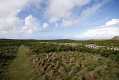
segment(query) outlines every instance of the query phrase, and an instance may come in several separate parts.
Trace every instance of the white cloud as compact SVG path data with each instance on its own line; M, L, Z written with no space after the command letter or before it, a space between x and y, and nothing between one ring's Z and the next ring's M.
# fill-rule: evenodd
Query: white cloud
M96 3L90 7L88 7L81 12L80 18L85 18L90 16L94 14L95 13L97 13L95 12L104 6L102 5L104 5L109 2L111 1L109 0L104 0L98 3Z
M35 6L39 11L41 7L42 8L40 3L41 3L45 0L1 0L0 3L0 34L15 34L23 32L21 33L26 34L31 34L35 32L40 28L37 27L41 24L37 21L37 19L31 15L28 16L24 19L26 20L22 20L17 16L20 11L28 4L30 4L33 9L35 10L34 7ZM72 14L74 13L73 10L76 7L83 7L88 4L90 4L91 0L48 0L47 14L43 13L46 14L42 16L44 20L45 19L49 19L45 21L48 23L43 23L42 27L43 29L47 29L50 25L51 24L55 24L55 26L59 26L60 24L64 26L73 26L78 23L80 23L80 20L85 17L89 16L94 13L100 8L102 7L104 3L100 3L92 6L93 7L88 7L81 12L80 15L82 15L75 18ZM107 22L105 25L111 26L109 25L117 24L119 20L115 19L110 22ZM57 22L58 20L59 22L59 23ZM113 29L116 30L118 29ZM43 11L45 11L44 9ZM44 7L44 4L43 5ZM62 21L59 21L60 20ZM24 22L26 23L23 23Z
M107 3L111 0L105 0L99 3L97 3L89 7L85 7L87 8L85 9L81 12L80 11L80 16L75 17L77 18L71 17L67 18L69 19L64 19L63 24L65 26L77 26L78 24L78 27L81 23L82 20L83 22L94 14L99 10Z
M71 19L67 19L69 20L64 19L63 22L63 26L68 27L73 26L74 25L74 21Z
M104 25L109 26L119 24L119 19L113 19L110 21L106 22L106 24Z
M19 23L20 23L21 20L17 17L18 12L27 4L28 0L1 0L0 3L0 34L6 34L13 33L17 32L16 29L17 28Z
M81 35L83 38L92 39L108 39L113 37L114 36L119 36L119 19L113 19L110 21L106 22L106 24L101 26L97 26L99 27L97 28L90 29L81 34Z
M90 4L92 0L49 0L49 3L47 11L49 19L49 22L54 23L52 22L57 23L57 21L62 20L62 23L61 23L64 27L67 26L73 26L80 25L80 22L86 19L97 12L97 10L99 10L104 5L110 1L111 0L105 0L98 3L94 3L92 6L88 6L79 13L79 16L75 17L73 16L74 14L73 10L75 7L82 8L86 5Z
M20 9L21 10L24 6L24 4L25 6L28 1L29 0L3 0L1 1L0 2L0 17L5 17L12 16L16 16L16 15Z
M52 18L60 18L69 17L72 13L72 9L77 6L79 6L79 7L87 4L91 1L89 0L49 0L48 13L49 17Z
M48 28L49 24L45 22L43 25L43 29L44 29Z
M37 21L36 18L31 15L30 15L26 17L25 20L25 24L22 28L21 32L27 34L31 34L37 31L38 27Z
M8 17L6 18L2 19L4 18L0 18L0 34L2 34L15 33L16 31L16 27L19 23L19 19L16 17Z

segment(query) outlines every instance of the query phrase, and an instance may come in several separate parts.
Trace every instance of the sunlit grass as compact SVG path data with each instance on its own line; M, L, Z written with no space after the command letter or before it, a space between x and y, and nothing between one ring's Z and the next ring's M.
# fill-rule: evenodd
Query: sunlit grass
M34 75L32 66L30 62L30 56L28 55L30 52L30 51L27 47L23 46L20 46L16 57L11 63L8 68L8 74L9 80L34 80L31 78L35 78L33 77Z

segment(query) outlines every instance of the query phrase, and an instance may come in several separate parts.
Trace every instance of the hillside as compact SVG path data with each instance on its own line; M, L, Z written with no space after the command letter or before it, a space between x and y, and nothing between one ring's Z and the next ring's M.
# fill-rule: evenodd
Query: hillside
M118 78L119 72L119 51L112 50L114 46L115 47L118 48L119 46L119 41L115 40L97 41L82 41L58 40L50 41L52 40L47 41L29 40L1 40L0 43L0 80L119 80L119 76ZM98 46L104 46L108 47L113 46L110 50L106 48L102 48L98 49L94 48L89 48L84 45L89 45L92 43Z
M119 40L119 36L116 36L111 39L113 40Z

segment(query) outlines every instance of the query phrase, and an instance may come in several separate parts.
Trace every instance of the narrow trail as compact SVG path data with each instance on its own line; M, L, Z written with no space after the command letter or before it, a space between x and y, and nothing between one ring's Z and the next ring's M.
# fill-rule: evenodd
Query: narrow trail
M34 76L33 73L34 75L33 70L32 66L30 62L30 58L28 54L30 53L30 49L27 47L23 45L21 45L18 50L17 56L16 57L11 63L8 69L8 72L9 80L35 80L33 78Z

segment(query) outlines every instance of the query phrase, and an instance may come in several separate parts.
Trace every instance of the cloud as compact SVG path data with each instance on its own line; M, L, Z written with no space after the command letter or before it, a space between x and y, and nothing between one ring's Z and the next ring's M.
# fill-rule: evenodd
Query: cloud
M47 13L48 11L48 15L52 20L52 18L56 20L57 20L58 17L59 19L62 18L68 17L72 15L72 9L76 7L77 6L79 6L80 7L85 5L89 3L91 0L49 0L49 5L47 11L48 9Z
M8 17L6 18L2 19L4 18L0 18L0 34L2 34L15 33L16 31L17 25L19 24L20 20L16 17Z
M62 25L66 27L73 26L74 25L74 21L71 19L67 19L69 20L64 19L62 23L64 24Z
M22 21L18 18L20 17L17 17L18 12L27 4L28 0L4 0L0 1L0 34L6 34L13 33L17 32L16 29L18 26L18 24Z
M63 19L63 23L61 23L65 26L70 26L68 27L74 26L78 26L76 25L80 26L81 22L83 22L87 19L93 15L99 10L106 4L110 2L110 0L105 0L94 4L91 6L89 6L84 9L80 12L80 15L75 17L71 16L67 18L65 18ZM89 0L87 4L90 4ZM80 7L82 7L81 5Z
M93 39L108 39L113 37L114 36L119 36L119 19L113 19L109 21L108 21L103 25L99 26L96 28L90 29L81 34L82 38Z
M26 17L25 20L25 24L22 28L21 33L30 34L31 34L37 31L38 28L37 19L31 15L30 15Z
M61 21L61 24L65 27L69 26L68 27L79 25L80 25L80 22L86 19L91 16L97 12L97 10L101 9L106 3L110 2L110 0L106 0L93 3L94 4L90 3L93 1L91 0L48 0L49 2L47 12L46 10L48 18L50 23L58 23L56 22ZM78 9L82 9L78 16L75 15L75 11L72 11L77 7ZM92 6L87 6L87 5L91 5Z
M44 29L48 28L49 24L45 22L44 24L43 22L43 29Z
M119 19L113 19L110 21L106 22L105 26L106 24L106 26L110 26L114 25L119 24Z
M69 26L75 26L76 24L80 24L82 19L87 18L87 16L91 16L93 14L98 10L105 4L107 0L105 0L101 2L94 4L91 3L92 0L1 0L0 3L0 35L6 34L6 35L10 34L8 35L15 34L13 35L21 34L21 33L26 35L27 34L32 34L36 32L41 31L40 29L43 29L45 32L45 28L48 32L48 30L51 25L55 27L64 26L64 27ZM18 15L22 10L26 10L28 8L28 4L30 6L31 14L29 10L27 15L27 13L26 13L21 16L25 16L24 15L28 17L26 17L23 19L21 19ZM108 26L113 25L118 23L118 20L116 19L114 19L110 22L104 24ZM77 6L79 9L82 8L82 10L77 17L73 11ZM86 6L89 5L92 4L92 6ZM39 16L37 20L37 18L36 16ZM42 21L42 26L41 24ZM35 6L35 10L34 8ZM115 30L117 30L116 28ZM85 7L87 8L84 8ZM39 12L39 15L38 14Z
M25 19L21 19L18 17L18 13L23 9L29 4L31 5L32 4L37 4L38 6L37 2L40 3L40 0L19 0L21 1L17 0L2 0L0 3L0 34L8 34L6 35L11 34L15 34L13 35L22 33L27 34L31 34L36 31L38 24L36 18L31 15L28 15Z
M24 7L24 4L25 6L28 1L29 0L19 0L21 1L17 0L4 0L0 1L0 17L5 17L12 16L16 16L19 11Z
M103 1L96 3L89 7L88 7L81 12L80 17L81 18L85 18L90 16L97 12L97 10L101 9L104 5L110 2L110 0L103 0Z

